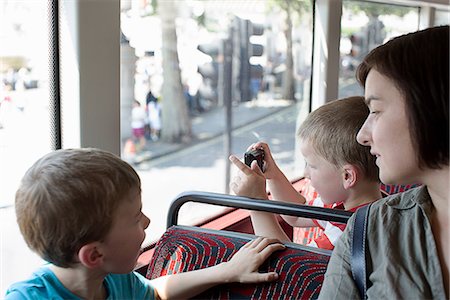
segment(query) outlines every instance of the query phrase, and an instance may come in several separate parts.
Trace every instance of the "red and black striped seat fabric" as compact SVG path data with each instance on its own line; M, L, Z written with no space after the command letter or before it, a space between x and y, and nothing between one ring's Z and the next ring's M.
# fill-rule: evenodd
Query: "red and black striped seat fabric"
M305 245L316 239L318 237L323 234L323 230L319 227L307 227L303 228L299 227L295 227L293 230L293 242ZM318 195L314 188L312 187L308 178L302 178L293 184L299 192L306 198L307 202L313 201ZM416 187L420 186L420 184L396 185L390 184L386 184L380 183L380 190L383 196L383 197L394 194L403 192Z
M420 184L416 184L400 185L396 185L384 184L382 183L380 188L382 193L386 196L388 195L392 195L394 194L403 192L416 187L420 186Z
M279 275L279 279L273 283L253 284L225 284L212 288L197 296L196 299L314 299L318 297L331 253L330 251L313 248L292 243L287 243L285 250L274 253L260 268L260 272L276 271ZM168 229L157 243L154 254L147 271L147 278L152 279L164 275L189 271L216 265L221 262L229 260L234 253L243 245L256 236L246 234L224 231L217 231L195 227L173 226Z

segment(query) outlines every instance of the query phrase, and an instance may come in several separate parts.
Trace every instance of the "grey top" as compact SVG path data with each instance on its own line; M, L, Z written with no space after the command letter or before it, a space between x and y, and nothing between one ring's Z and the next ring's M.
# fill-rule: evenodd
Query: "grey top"
M370 209L367 235L369 256L368 267L369 281L373 284L367 291L368 299L445 299L445 292L440 264L429 218L434 207L426 187L419 187L403 193L390 196L375 202ZM355 218L352 216L345 231L336 245L330 260L319 299L359 299L359 294L352 276L350 261L351 251L351 230Z

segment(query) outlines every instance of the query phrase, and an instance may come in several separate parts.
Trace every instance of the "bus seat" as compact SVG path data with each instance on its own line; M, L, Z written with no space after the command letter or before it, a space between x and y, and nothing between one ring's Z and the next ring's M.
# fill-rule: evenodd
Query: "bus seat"
M382 192L384 196L392 195L394 194L403 192L416 187L420 185L421 184L414 184L402 185L398 185L384 184L382 183L380 189L381 187L381 192Z
M323 233L322 229L318 227L311 227L307 228L295 227L294 226L293 231L292 241L295 243L306 245L310 242L314 240L318 237ZM309 179L304 177L297 181L293 182L293 184L297 191L305 198L307 202L313 201L318 195L314 188L311 185Z
M156 245L152 258L147 269L146 276L151 279L162 275L171 274L212 266L227 260L245 243L256 237L249 234L178 225L178 216L181 206L188 202L202 203L274 213L346 223L351 216L352 212L274 201L262 201L257 199L206 192L184 192L173 200L169 208L167 220L167 229ZM276 282L244 285L236 283L217 286L206 291L197 297L201 299L304 299L317 298L320 291L331 252L327 250L319 249L293 243L286 243L287 249L272 254L270 258L260 268L261 272L276 271L280 276Z
M260 272L276 271L279 275L278 281L261 284L225 284L212 288L197 296L196 299L314 299L318 297L321 288L331 251L319 249L287 242L285 250L276 252L261 266ZM255 238L255 235L225 231L219 231L195 227L174 225L167 230L156 245L155 252L147 270L147 278L151 279L165 275L189 271L216 265L221 262L226 261L243 245L248 241Z
M318 227L314 227L304 228L295 227L293 230L293 242L305 245L312 241L318 237L323 233L322 229ZM314 188L312 187L308 178L302 178L292 183L293 185L299 193L305 197L307 202L314 200L318 195ZM389 184L385 184L381 183L380 188L381 192L384 197L390 195L398 193L403 192L412 188L419 186L419 184L398 185Z

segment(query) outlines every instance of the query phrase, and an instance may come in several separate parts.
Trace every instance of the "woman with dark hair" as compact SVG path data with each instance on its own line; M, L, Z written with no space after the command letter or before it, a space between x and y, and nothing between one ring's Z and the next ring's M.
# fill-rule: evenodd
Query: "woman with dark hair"
M320 295L321 299L353 299L361 296L376 299L449 299L450 234L449 229L449 26L440 26L412 33L395 38L368 54L357 70L357 78L365 89L365 100L370 110L370 114L358 134L357 139L360 144L370 147L378 165L381 182L388 184L407 184L420 182L422 186L403 193L390 196L376 202L369 208L365 238L365 259L367 283L360 294L352 273L352 244L354 216L350 219L346 231L337 244L331 258Z

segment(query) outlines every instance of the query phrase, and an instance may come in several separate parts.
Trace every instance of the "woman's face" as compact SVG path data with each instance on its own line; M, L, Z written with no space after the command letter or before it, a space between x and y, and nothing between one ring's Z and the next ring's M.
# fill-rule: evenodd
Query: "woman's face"
M369 73L366 80L365 91L365 98L370 111L369 115L359 132L357 136L357 140L360 144L371 147L371 154L376 156L376 163L379 168L379 175L382 182L389 184L405 184L419 182L418 177L420 173L416 154L410 137L408 121L404 97L391 80L373 69Z

